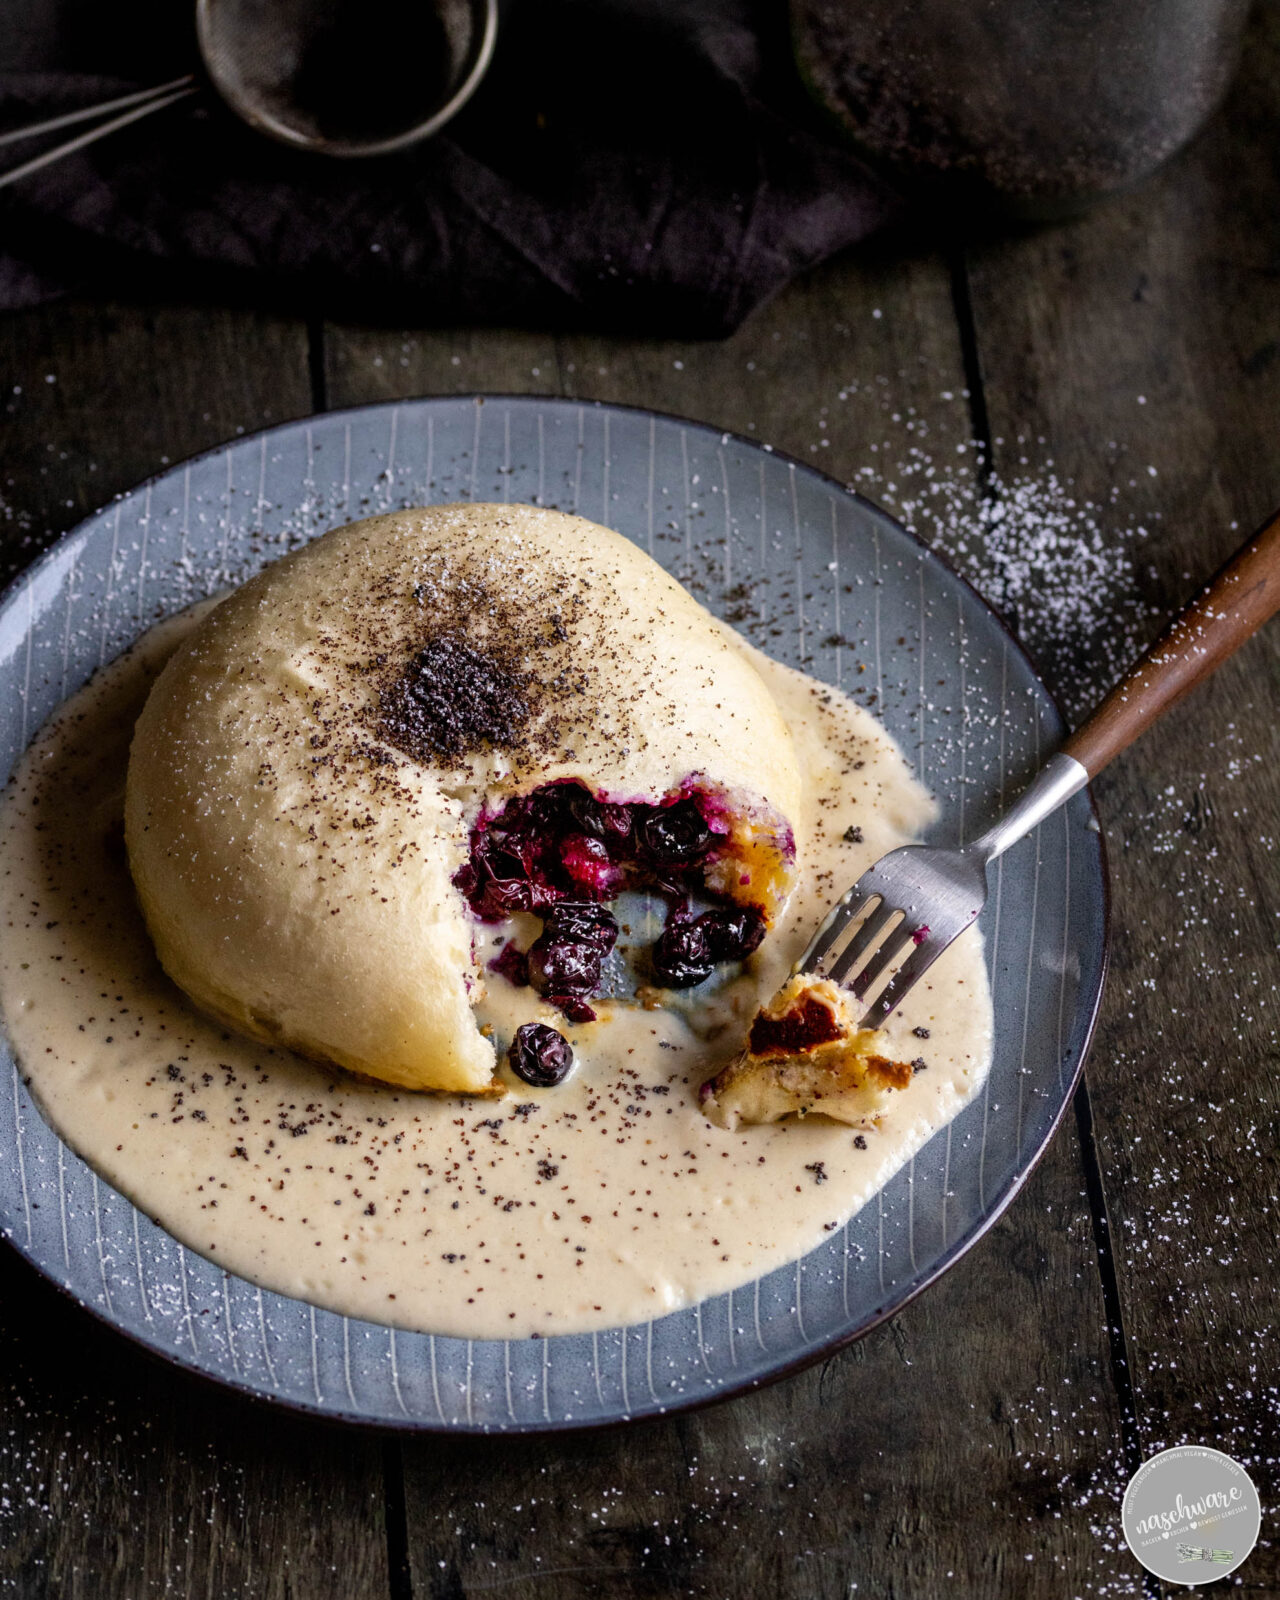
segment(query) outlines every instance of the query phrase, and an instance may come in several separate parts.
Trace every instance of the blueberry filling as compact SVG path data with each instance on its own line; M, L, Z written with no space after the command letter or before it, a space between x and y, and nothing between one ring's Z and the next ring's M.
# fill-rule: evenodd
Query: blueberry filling
M573 1065L573 1050L562 1034L545 1024L531 1023L519 1027L509 1051L509 1059L513 1072L525 1082L536 1087L553 1087L564 1080Z
M543 930L528 951L528 982L539 993L564 1009L564 1001L584 1002L600 986L602 964L616 942L618 930L614 916L604 907L589 903L561 902L551 908L545 919Z
M508 941L490 964L490 969L500 974L517 988L529 985L529 965L528 954L517 947L513 941Z
M652 956L653 973L660 985L676 988L692 987L710 975L715 965L705 927L701 925L702 919L682 915L677 907L669 917L661 935L653 947Z
M841 1026L832 1009L814 995L807 995L799 1006L793 1008L780 1017L771 1017L761 1013L754 1019L749 1036L749 1050L755 1055L803 1053L841 1037Z
M653 974L667 987L690 987L704 980L719 963L743 959L758 947L764 936L765 924L763 915L756 907L716 907L696 917L691 917L686 901L673 909L652 953Z
M542 916L544 929L526 953L508 944L491 965L516 985L526 982L573 1020L589 1020L595 1015L586 1001L600 989L603 963L618 938L617 922L603 904L625 890L656 892L669 902L665 927L651 953L652 976L665 987L689 987L707 978L718 964L742 959L758 947L766 928L761 907L742 905L707 884L705 874L725 846L724 827L715 795L687 794L663 804L606 802L573 781L552 784L508 802L497 815L483 819L472 832L470 858L453 880L481 921L498 922L518 911ZM689 908L694 892L717 903L697 916Z
M642 819L637 829L643 853L660 866L686 866L701 860L706 854L711 842L710 830L697 805L691 800L683 800Z
M569 812L583 833L597 840L623 839L631 832L632 823L629 807L599 801L580 785L565 785L568 792L567 803Z

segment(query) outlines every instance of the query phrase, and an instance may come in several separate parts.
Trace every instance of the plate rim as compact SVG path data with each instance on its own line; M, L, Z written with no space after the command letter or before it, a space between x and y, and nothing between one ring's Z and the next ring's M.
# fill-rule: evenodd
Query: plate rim
M1001 1221L1041 1163L1075 1101L1096 1033L1111 958L1112 900L1109 856L1092 783L1083 791L1097 845L1100 895L1096 978L1075 1066L1041 1140L1024 1160L995 1205L901 1293L896 1293L866 1320L759 1374L702 1394L674 1397L671 1403L603 1417L542 1420L498 1426L417 1418L374 1417L273 1392L237 1376L218 1375L178 1350L163 1347L117 1321L58 1280L13 1233L0 1231L0 1242L64 1298L144 1355L218 1390L228 1390L256 1404L348 1428L380 1434L481 1437L593 1433L714 1407L792 1377L860 1341L912 1304L975 1247ZM877 502L821 468L768 443L718 425L654 407L533 392L484 390L412 395L311 412L227 439L171 462L118 493L64 531L0 589L0 613L74 542L87 543L89 526L113 506L228 450L321 420L352 418L435 401L481 407L491 402L560 406L631 414L677 424L771 456L790 468L803 470L892 529L942 568L994 621L1003 638L1031 673L1064 729L1070 726L1056 693L1048 686L1032 651L1022 642L1006 617L947 556Z

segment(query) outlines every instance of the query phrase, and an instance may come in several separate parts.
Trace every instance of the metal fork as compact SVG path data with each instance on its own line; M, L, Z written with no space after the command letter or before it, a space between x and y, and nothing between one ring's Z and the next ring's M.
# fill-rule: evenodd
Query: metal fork
M1215 669L1280 608L1280 516L1278 512L1215 576L1040 772L1009 811L975 841L959 849L907 845L880 858L833 906L795 968L846 984L860 1001L873 995L861 1020L862 1027L881 1027L936 959L980 914L988 894L987 868L996 859L1076 793L1172 705Z

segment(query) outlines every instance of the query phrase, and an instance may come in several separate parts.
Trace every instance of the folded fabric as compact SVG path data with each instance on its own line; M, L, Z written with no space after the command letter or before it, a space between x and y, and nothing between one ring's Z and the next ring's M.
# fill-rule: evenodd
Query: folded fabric
M208 91L109 137L0 193L0 309L29 305L66 291L127 292L143 275L150 286L363 317L433 323L478 321L688 336L722 336L800 271L869 233L896 210L896 199L821 122L795 81L783 6L729 0L517 0L504 13L496 59L474 99L440 135L399 156L345 162L292 151L246 129ZM13 55L40 70L0 71L0 129L161 81L193 67L196 47L185 27L152 30L146 56L129 56L118 41L143 37L117 6L111 39L88 7L63 0L65 24ZM7 153L16 162L40 147L22 145Z

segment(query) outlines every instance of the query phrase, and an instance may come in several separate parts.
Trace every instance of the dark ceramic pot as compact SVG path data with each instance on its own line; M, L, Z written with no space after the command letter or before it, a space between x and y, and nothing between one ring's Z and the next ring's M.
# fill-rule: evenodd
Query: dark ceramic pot
M1147 177L1194 135L1223 96L1236 67L1250 0L791 0L793 42L800 71L811 91L873 161L901 183L1001 213L1034 219L1070 214Z

